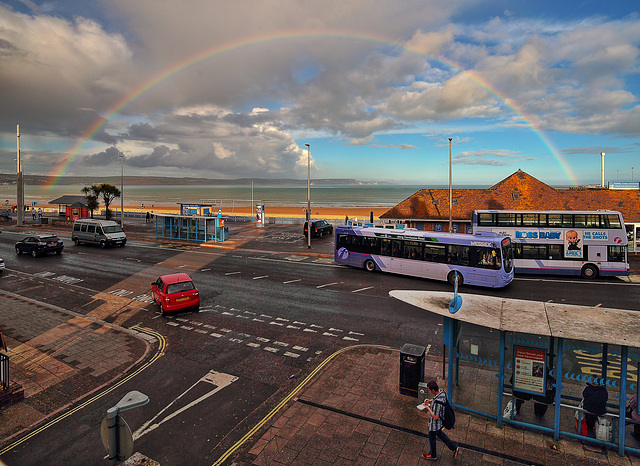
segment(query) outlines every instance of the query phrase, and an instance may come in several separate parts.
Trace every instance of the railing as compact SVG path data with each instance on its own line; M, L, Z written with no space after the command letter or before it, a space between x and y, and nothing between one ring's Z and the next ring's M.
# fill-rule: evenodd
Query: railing
M7 389L9 386L9 356L2 353L0 353L0 384L3 390Z

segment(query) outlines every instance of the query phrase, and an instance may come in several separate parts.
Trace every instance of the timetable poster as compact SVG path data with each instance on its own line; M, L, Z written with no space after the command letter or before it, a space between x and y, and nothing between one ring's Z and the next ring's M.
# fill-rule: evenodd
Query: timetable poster
M546 356L546 350L521 347L514 347L514 352L513 389L538 394L545 394Z

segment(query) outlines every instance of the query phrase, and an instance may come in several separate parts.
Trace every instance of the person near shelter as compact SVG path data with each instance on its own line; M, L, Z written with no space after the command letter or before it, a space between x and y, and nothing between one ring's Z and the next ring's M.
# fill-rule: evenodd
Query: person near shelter
M42 218L43 212L42 208L40 206L38 209L38 218Z
M446 392L438 387L437 381L431 380L427 385L428 390L434 397L431 399L426 399L424 403L425 409L429 415L429 419L428 428L429 434L430 452L422 454L424 459L431 460L437 460L436 437L440 438L453 453L453 459L460 453L460 449L457 443L453 441L442 431L443 425L442 418L445 410L444 405L447 399Z
M583 408L586 412L584 414L587 426L587 431L593 431L598 417L606 414L606 405L608 398L608 393L606 387L595 382L588 382L582 394L583 396Z
M627 409L626 415L634 421L633 426L633 431L632 435L636 440L640 441L640 416L638 413L638 409L637 394L634 394L630 400Z
M521 408L525 401L533 399L533 394L512 389L513 396L515 397L515 401L516 415L520 415ZM513 384L513 374L509 382Z
M555 401L556 389L555 387L556 379L548 373L546 379L545 395L533 395L534 405L534 412L535 416L542 418L546 412L549 405Z
M146 212L146 221L147 223L150 222L150 213L148 212Z
M37 215L37 213L35 207L32 207L32 212L31 210L32 215L32 219L35 220Z

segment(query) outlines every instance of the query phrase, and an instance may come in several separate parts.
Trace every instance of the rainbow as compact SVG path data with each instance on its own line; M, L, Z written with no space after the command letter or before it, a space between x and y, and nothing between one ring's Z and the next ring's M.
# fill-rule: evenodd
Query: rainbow
M107 116L98 118L88 127L54 169L49 187L56 185L60 178L66 174L87 144L112 120L121 112L133 102L154 88L185 70L206 60L244 48L271 42L304 38L338 39L363 41L394 48L402 49L440 63L460 74L485 90L496 99L503 104L527 126L551 153L558 163L562 170L573 184L578 184L577 179L572 170L560 153L537 125L533 123L533 119L525 114L516 104L505 97L490 83L477 73L465 70L449 59L428 55L415 48L392 42L387 39L371 36L347 34L339 32L319 33L297 31L283 35L263 36L229 43L206 50L175 64L153 76L152 78L135 88L132 92L113 104L103 113Z

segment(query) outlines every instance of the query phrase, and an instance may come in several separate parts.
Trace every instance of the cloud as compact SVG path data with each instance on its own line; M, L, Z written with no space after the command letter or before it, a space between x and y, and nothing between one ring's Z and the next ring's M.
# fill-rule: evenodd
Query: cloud
M383 145L375 144L371 144L371 147L381 148L402 149L416 149L419 147L413 145L405 144L398 145L394 144Z
M457 153L453 156L452 163L460 165L475 165L498 166L503 166L512 165L516 160L519 163L535 160L535 157L523 157L519 154L511 151L501 150L494 150L482 149L484 150L470 151L465 151Z

